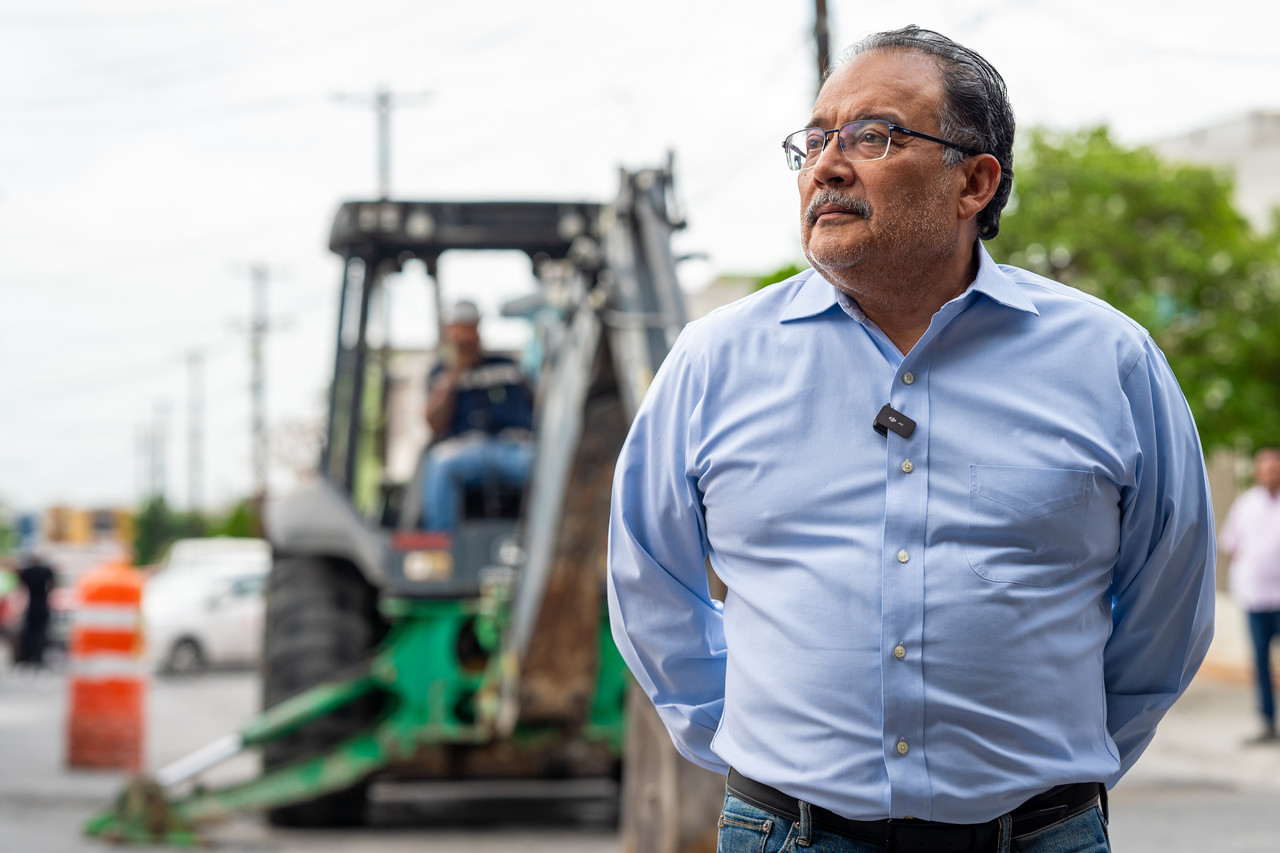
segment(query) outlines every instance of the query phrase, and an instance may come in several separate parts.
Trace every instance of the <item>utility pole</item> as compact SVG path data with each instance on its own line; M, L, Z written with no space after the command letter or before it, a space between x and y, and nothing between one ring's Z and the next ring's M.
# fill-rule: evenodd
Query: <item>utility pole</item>
M151 491L151 430L146 424L139 424L136 429L135 440L136 484L138 493L139 505L145 504L152 496Z
M168 423L169 407L167 401L160 400L155 402L154 413L154 420L150 437L150 454L151 494L153 498L165 499L167 490L167 472L166 467L168 448Z
M253 313L250 322L249 336L250 342L252 414L251 419L254 497L261 501L267 494L267 443L265 389L265 374L263 352L264 338L269 329L267 310L268 271L264 264L253 264L250 272L252 284Z
M816 45L817 67L817 87L819 95L830 65L829 48L829 32L826 0L815 0L815 15L814 34Z
M384 86L377 88L372 97L341 93L332 96L335 101L346 103L354 103L358 106L374 108L376 121L379 198L385 200L390 198L391 170L391 113L394 107L407 105L426 100L431 94L427 92L409 93L393 93Z
M192 350L187 355L188 368L188 511L192 513L200 513L202 508L203 484L203 444L202 440L203 414L203 353L198 350Z

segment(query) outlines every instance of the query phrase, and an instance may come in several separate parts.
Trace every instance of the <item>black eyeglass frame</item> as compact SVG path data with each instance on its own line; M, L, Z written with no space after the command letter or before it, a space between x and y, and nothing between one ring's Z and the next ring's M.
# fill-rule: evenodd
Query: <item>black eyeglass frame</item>
M890 131L890 136L886 143L885 154L871 160L850 161L854 162L872 162L887 157L892 143L892 133L896 132L901 134L934 142L961 152L967 156L977 156L983 153L951 141L906 128L884 119L858 119L846 123L834 129L827 130L816 127L804 128L787 135L781 143L789 166L793 162L786 142L797 134L819 129L823 134L823 144L818 155L825 151L831 134L836 134L837 142L843 155L847 156L839 135L844 128L856 124L873 122L886 125ZM801 166L790 171L801 171L815 166Z

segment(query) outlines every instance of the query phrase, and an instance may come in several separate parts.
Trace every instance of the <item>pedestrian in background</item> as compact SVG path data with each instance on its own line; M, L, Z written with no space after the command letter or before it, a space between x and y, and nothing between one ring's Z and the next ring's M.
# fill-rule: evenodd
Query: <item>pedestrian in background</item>
M1238 497L1229 511L1220 535L1221 549L1230 556L1229 589L1234 600L1246 612L1253 646L1259 711L1262 719L1262 731L1246 742L1251 744L1278 743L1271 662L1271 645L1280 634L1280 447L1265 447L1256 452L1253 462L1253 486Z
M33 553L28 552L21 557L21 566L19 570L19 579L27 594L27 602L19 638L15 664L41 668L44 664L44 656L47 645L50 621L50 597L56 580L54 571Z
M981 56L937 33L911 27L866 38L825 82L806 128L786 136L782 149L799 185L802 245L813 268L712 313L686 327L647 392L617 465L611 515L609 593L614 638L684 756L729 778L719 830L720 852L1002 851L1084 853L1109 850L1103 793L1133 765L1203 660L1212 634L1214 530L1204 463L1192 415L1162 354L1143 328L1094 297L1026 271L996 264L980 242L995 237L1012 182L1013 117L1001 76ZM721 137L723 181L741 180L732 167L743 138ZM710 597L703 559L729 588L723 603Z

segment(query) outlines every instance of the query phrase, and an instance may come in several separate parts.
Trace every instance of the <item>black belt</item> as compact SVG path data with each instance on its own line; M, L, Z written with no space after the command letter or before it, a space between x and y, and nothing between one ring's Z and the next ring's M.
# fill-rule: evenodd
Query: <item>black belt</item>
M999 829L998 819L979 824L955 824L906 818L863 821L849 819L817 806L809 806L813 827L829 832L882 845L899 853L963 853L996 849ZM1078 783L1059 786L1030 799L1011 812L1014 837L1026 835L1083 812L1098 802L1104 789L1099 783ZM727 787L729 792L739 799L793 821L801 820L799 800L730 769Z

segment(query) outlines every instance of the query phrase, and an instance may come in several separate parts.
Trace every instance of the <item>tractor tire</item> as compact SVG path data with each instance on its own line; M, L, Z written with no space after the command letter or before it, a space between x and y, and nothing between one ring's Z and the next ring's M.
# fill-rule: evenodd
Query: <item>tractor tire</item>
M269 579L263 657L263 707L271 707L365 660L386 629L376 610L376 592L350 564L316 557L285 557L274 563ZM263 766L266 771L326 752L368 726L381 711L379 695L365 696L263 747ZM268 809L269 823L284 827L322 827L359 825L363 820L369 785L367 780L347 789L321 795L312 800Z

